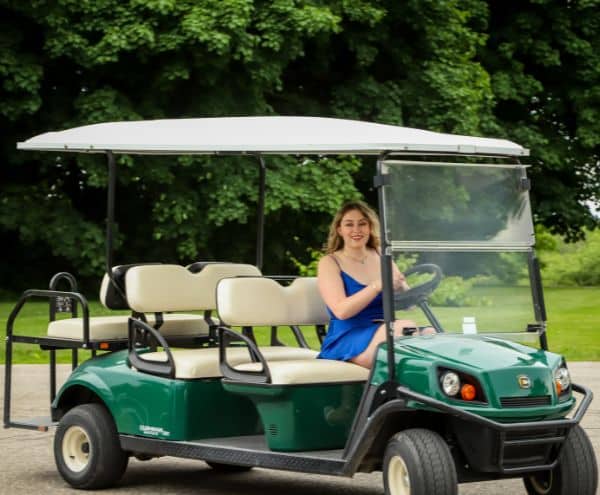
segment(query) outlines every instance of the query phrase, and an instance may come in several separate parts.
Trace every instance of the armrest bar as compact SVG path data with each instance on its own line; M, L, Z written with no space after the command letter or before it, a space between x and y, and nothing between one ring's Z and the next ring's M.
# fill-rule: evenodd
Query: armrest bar
M174 378L176 372L174 359L168 344L160 332L141 320L130 317L128 321L129 342L128 343L128 359L130 364L140 371L159 376L170 378ZM161 362L145 360L142 355L138 354L136 344L138 343L137 336L149 335L157 341L164 350L167 356L167 361Z
M224 378L239 381L250 383L271 383L271 377L269 369L264 357L256 345L251 339L224 326L218 327L219 335L219 352L220 370ZM253 360L257 359L262 365L262 370L258 371L239 371L230 366L227 360L227 347L231 341L243 341L248 347L249 353Z

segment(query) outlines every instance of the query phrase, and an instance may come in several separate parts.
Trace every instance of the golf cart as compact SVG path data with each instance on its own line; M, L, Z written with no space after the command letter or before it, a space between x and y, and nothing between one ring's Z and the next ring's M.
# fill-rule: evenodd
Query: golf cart
M58 471L73 488L103 488L119 481L131 455L143 460L165 455L203 460L215 469L238 471L258 467L343 476L382 470L386 494L456 494L457 483L522 477L527 493L596 495L597 466L591 442L579 424L593 397L589 388L571 382L564 357L547 351L546 320L539 266L535 253L526 166L519 161L528 151L506 140L451 135L378 124L334 119L298 117L242 117L107 123L43 134L18 144L19 149L106 154L109 172L108 197L107 264L99 298L107 308L131 310L131 316L90 316L85 297L77 291L75 278L65 273L55 275L48 290L26 290L12 312L7 325L4 426L43 429L58 423L53 447ZM315 359L317 352L307 346L304 333L313 327L322 340L329 317L313 277L277 278L261 274L265 160L271 155L376 155L374 180L382 229L381 264L387 342L380 345L371 371L349 362ZM195 154L256 156L261 174L257 265L196 261L187 266L168 264L113 264L113 232L116 178L115 154ZM37 344L50 352L51 418L16 421L10 417L13 343ZM12 327L24 303L38 297L49 299L51 319L46 337L17 335ZM57 394L55 388L55 350L73 349L73 372ZM416 328L405 328L401 337L394 337L393 320L402 317L436 329L435 335L419 335ZM392 263L397 263L409 279L410 291L393 293ZM298 346L282 346L277 329L291 328ZM271 328L271 345L257 345L257 327ZM98 354L78 366L77 349L90 349ZM69 290L57 291L58 284L69 283ZM71 318L57 318L65 310Z

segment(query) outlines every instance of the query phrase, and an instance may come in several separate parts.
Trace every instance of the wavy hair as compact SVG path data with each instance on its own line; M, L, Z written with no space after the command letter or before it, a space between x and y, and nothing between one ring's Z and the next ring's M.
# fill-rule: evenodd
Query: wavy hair
M344 203L340 209L336 213L330 226L327 242L325 249L327 254L331 254L343 248L344 244L343 238L339 234L337 230L341 223L342 219L347 212L354 210L359 211L368 221L370 228L370 236L367 242L367 247L374 249L378 251L380 246L380 226L378 217L374 210L362 201L355 200Z

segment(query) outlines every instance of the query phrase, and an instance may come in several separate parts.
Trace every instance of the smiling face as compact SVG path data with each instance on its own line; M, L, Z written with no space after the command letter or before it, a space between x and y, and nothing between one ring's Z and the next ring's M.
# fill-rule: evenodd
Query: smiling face
M371 233L371 227L368 219L359 210L353 209L345 213L342 218L340 224L337 228L337 233L343 240L343 246L354 249L359 248L364 248L368 243Z

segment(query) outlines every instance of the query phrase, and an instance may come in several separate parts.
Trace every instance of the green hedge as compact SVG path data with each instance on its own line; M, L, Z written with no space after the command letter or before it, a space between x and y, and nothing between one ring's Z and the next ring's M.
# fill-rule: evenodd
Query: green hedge
M600 229L585 231L586 239L573 243L566 243L559 235L552 235L545 230L538 227L536 232L538 252L542 267L542 278L545 286L595 286L600 285Z

